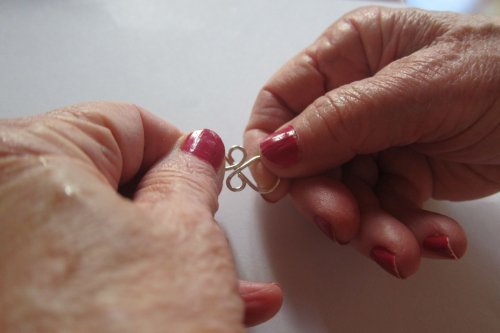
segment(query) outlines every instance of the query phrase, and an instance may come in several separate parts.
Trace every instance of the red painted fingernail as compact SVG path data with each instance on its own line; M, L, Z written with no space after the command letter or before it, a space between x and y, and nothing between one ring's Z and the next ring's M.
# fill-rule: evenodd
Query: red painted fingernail
M313 219L314 222L319 229L329 238L333 240L335 240L335 237L332 229L330 224L325 220L322 218L318 216L315 216Z
M263 156L271 162L281 167L287 167L297 162L299 158L299 151L297 141L297 135L295 129L291 126L287 126L264 139L260 144L260 149Z
M442 257L453 259L458 259L451 247L449 237L442 235L436 235L434 236L430 236L425 239L422 244L423 248L436 254Z
M400 274L397 266L395 254L382 247L374 247L370 253L371 258L375 261L385 270L391 274L399 278L402 278L401 274Z
M223 143L219 136L214 131L207 129L193 131L190 135L189 135L181 146L181 150L194 155L200 159L211 164L217 172L223 161L225 153L225 148Z

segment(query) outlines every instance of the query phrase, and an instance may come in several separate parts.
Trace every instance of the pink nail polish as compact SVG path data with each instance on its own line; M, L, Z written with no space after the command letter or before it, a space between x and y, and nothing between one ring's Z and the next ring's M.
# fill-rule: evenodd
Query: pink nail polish
M294 128L291 126L287 126L264 139L260 144L260 149L263 156L271 162L281 167L287 167L295 163L299 160L299 151L297 141L297 135Z
M370 253L371 258L375 261L385 270L391 274L399 278L403 278L400 274L397 266L395 254L382 247L374 247Z
M212 165L217 172L223 161L225 152L225 148L223 143L219 136L214 131L207 129L193 131L190 135L189 135L181 146L181 150L193 155L206 162Z
M334 234L330 224L325 220L322 218L318 216L315 216L313 220L317 227L329 238L333 240L335 240Z
M436 254L442 257L453 259L458 259L453 250L450 244L449 236L441 235L436 235L434 236L430 236L425 239L422 244L423 248Z

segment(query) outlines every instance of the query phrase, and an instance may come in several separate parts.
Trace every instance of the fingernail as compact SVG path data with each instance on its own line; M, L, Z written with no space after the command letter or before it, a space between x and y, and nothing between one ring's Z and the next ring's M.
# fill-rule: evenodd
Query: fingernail
M397 266L395 254L382 247L374 247L370 253L371 258L381 266L385 270L398 278L403 278L400 274Z
M287 167L297 162L298 161L299 153L297 141L297 135L295 130L292 126L288 126L274 133L263 140L260 145L260 149L263 156L269 161L281 167Z
M425 239L422 244L423 248L436 254L442 257L453 259L458 259L451 247L449 237L442 235L436 235L434 236L430 236Z
M203 129L194 131L189 135L181 146L181 150L193 155L202 160L212 165L215 170L217 171L223 162L225 151L224 145L221 139L214 131L207 129Z
M314 222L319 229L329 238L333 240L335 240L335 237L332 229L330 224L325 220L322 218L318 216L315 216L313 219Z

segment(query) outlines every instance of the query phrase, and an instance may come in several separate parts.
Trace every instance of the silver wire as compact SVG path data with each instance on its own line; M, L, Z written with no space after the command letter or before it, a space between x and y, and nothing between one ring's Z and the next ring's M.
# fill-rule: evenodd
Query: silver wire
M257 192L261 194L267 194L272 192L279 186L280 182L280 178L277 178L276 182L272 187L268 189L260 187L251 180L244 174L243 175L243 170L249 167L260 160L261 156L257 155L247 159L247 154L246 150L242 146L234 145L229 149L227 154L225 158L227 163L230 163L225 168L226 171L233 171L226 177L226 185L228 189L234 192L238 192L243 190L247 185ZM233 155L234 151L239 151L242 155L240 162L235 162ZM240 184L237 186L233 186L233 179L237 176L240 180Z

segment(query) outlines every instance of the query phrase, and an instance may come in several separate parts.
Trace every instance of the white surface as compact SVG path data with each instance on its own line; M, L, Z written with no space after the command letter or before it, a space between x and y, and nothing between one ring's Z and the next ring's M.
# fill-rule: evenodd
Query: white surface
M481 0L406 0L406 3L410 6L412 6L430 10L443 11L470 12L472 12L477 8L478 8Z
M185 130L207 127L218 131L228 145L239 143L254 98L260 86L285 60L307 45L325 28L343 13L362 4L323 0L296 2L283 0L221 1L4 1L0 1L0 87L1 117L11 117L39 113L64 105L87 100L125 100L137 103L164 117ZM469 235L469 251L465 258L457 262L424 260L419 273L404 282L394 279L349 247L341 247L327 241L314 226L301 218L287 200L274 206L263 202L258 195L249 191L237 194L223 191L218 219L228 232L242 278L278 282L283 286L286 299L282 312L270 322L250 330L254 333L335 332L500 332L500 251L497 246L500 234L498 197L462 204L433 204L433 208L448 213L462 222Z

